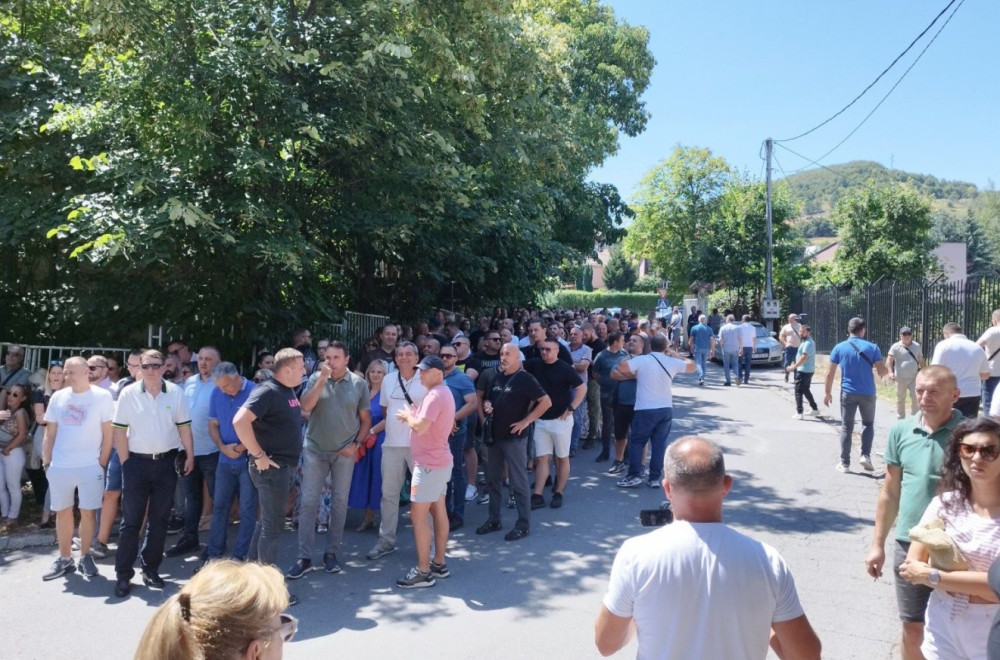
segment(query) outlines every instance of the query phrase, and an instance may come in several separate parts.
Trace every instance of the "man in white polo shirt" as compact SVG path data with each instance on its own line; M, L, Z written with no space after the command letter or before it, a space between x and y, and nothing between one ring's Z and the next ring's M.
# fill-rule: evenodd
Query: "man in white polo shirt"
M104 468L108 462L112 447L112 418L115 409L110 392L90 383L87 361L81 357L72 357L65 361L64 372L67 387L53 393L45 413L45 433L42 450L42 459L49 485L52 510L56 512L59 556L42 580L53 580L75 570L71 550L74 522L74 491L79 491L80 525L80 572L87 577L97 576L98 571L90 552L91 541L94 537L97 510L101 508L104 489Z
M953 322L945 325L941 331L945 339L936 345L931 363L948 367L955 375L958 381L960 396L954 407L967 418L973 418L978 415L982 391L982 382L988 378L990 373L988 357L983 348L964 335L961 326Z
M123 482L122 501L123 519L115 565L117 579L114 592L117 597L126 597L130 592L135 560L139 554L138 535L144 519L148 518L141 554L142 580L147 586L162 589L165 584L157 572L163 557L164 541L178 475L175 465L179 445L183 446L186 455L181 473L186 474L192 472L194 459L191 424L183 388L162 379L165 362L163 354L156 350L146 350L141 357L142 380L126 387L120 394L113 422L115 444L121 461Z

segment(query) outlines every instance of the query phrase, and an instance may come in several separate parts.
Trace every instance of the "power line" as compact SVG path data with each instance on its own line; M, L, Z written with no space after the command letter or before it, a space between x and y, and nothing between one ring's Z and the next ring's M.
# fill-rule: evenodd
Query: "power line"
M844 176L827 166L813 160L796 152L782 144L775 145L778 146L813 165L820 167L834 174L839 178L848 181ZM806 168L800 168L799 170L793 171L792 175L799 172Z
M950 0L948 4L939 12L931 22L888 66L858 95L844 107L821 123L806 131L794 137L774 140L776 142L784 142L793 141L805 136L815 131L828 123L840 115L852 106L859 100L910 50L931 28L940 18L957 0Z

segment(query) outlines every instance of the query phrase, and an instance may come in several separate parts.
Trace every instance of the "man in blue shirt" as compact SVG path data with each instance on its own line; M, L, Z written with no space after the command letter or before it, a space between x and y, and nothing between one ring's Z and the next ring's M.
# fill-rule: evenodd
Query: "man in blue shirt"
M874 434L874 421L876 405L876 394L873 367L883 379L889 373L883 363L883 358L878 346L865 340L866 324L864 319L855 316L848 323L848 339L837 344L831 352L829 358L830 364L825 381L824 405L829 406L832 401L833 382L838 368L842 371L841 394L841 457L835 468L843 473L849 472L852 437L856 412L860 409L862 424L860 465L867 471L874 471L870 456Z
M254 388L254 383L241 376L235 365L229 362L221 362L210 372L216 387L211 394L208 422L208 430L219 451L218 464L215 476L215 492L206 561L224 556L230 512L235 498L239 496L240 520L232 555L236 559L246 561L257 518L258 500L257 490L250 478L247 459L246 447L240 443L233 427L233 419Z
M698 317L698 323L692 326L689 331L689 352L694 358L697 369L699 387L703 386L707 367L707 360L714 356L715 344L715 338L713 332L707 324L707 317L703 314Z
M803 396L807 399L811 407L810 415L815 416L819 415L818 407L812 395L810 388L815 369L815 362L816 350L815 343L811 338L811 328L807 325L800 325L797 334L800 339L794 361L786 369L786 373L794 373L795 381L795 391L796 413L792 419L804 420L803 411Z

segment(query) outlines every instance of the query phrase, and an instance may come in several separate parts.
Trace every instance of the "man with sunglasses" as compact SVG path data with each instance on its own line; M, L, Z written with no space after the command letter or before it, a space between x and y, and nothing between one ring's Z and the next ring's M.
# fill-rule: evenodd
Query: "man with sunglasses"
M117 577L114 594L121 599L130 593L136 557L140 555L139 532L146 518L146 531L141 550L141 568L144 585L163 590L164 582L157 572L163 556L166 533L178 475L175 465L179 444L186 452L182 470L184 475L192 472L194 460L191 424L183 389L162 379L165 357L158 350L146 350L141 357L142 379L121 391L113 420L114 440L121 463L123 484L122 501L123 518L115 566Z
M916 376L916 392L921 412L897 422L890 431L885 453L886 475L878 499L872 544L865 561L868 574L875 579L881 576L885 560L885 542L895 520L896 524L894 563L897 604L903 627L902 638L902 657L906 660L922 658L920 647L923 639L924 617L931 591L927 586L909 584L899 576L899 567L905 559L910 545L909 530L917 524L936 492L944 459L944 453L954 429L963 419L962 414L953 408L960 394L956 377L947 367L936 365L921 370Z
M102 355L93 355L87 359L89 374L89 380L91 384L102 388L109 391L114 384L108 375L109 364L107 358Z

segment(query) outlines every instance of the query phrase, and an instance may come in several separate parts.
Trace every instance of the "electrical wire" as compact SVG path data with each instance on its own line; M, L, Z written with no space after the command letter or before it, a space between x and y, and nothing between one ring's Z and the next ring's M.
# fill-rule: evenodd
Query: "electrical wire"
M859 94L845 106L837 112L819 124L808 130L800 134L793 137L775 140L775 142L787 142L796 140L805 136L817 130L831 121L840 115L852 106L859 100L883 77L889 72L892 68L933 26L947 11L957 0L950 0L946 6L939 12L931 22L883 71Z
M820 167L834 174L839 178L845 181L849 181L844 176L827 166L813 160L796 152L782 144L776 144L781 148L802 159L813 165ZM792 175L802 171L807 168L801 168L792 172Z

